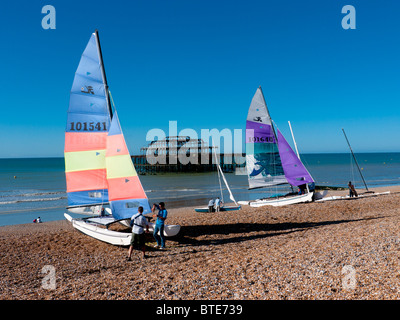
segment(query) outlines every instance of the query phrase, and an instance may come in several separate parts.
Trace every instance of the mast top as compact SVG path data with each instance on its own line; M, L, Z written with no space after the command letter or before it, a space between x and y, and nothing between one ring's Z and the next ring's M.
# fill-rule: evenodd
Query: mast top
M105 71L100 42L98 31L97 28L95 31L97 47L98 48L100 64L105 88L105 94L108 108L110 116L111 119L113 115L112 108L110 100L109 93L108 85Z

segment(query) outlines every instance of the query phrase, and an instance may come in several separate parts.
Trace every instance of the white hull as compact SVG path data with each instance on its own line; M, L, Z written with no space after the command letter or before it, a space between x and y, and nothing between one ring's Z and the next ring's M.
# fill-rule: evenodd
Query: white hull
M131 236L131 232L120 232L109 230L99 225L93 224L80 219L74 219L66 213L64 213L65 218L72 223L73 227L83 233L96 239L113 245L126 246L130 246ZM180 230L180 225L165 225L164 232L165 237L171 237L177 235ZM154 223L150 223L149 230L152 233L154 229ZM129 226L129 222L125 221L121 221L122 224Z
M131 233L127 233L114 231L106 229L97 225L88 223L82 220L73 219L72 217L65 213L64 215L67 220L71 222L73 227L81 232L98 240L114 245L125 246L129 246L131 239Z
M180 230L181 225L165 225L164 228L164 236L166 237L170 237L174 236L178 234ZM123 225L129 227L130 227L130 220L121 220L123 221L118 221ZM154 230L155 223L149 223L149 232L153 232Z
M312 192L302 195L285 197L285 198L268 199L262 200L258 200L250 202L249 205L252 207L259 207L268 205L271 206L282 206L294 204L307 202L311 202L312 200L313 192Z
M357 197L349 197L348 195L344 196L336 196L326 197L315 201L320 202L338 200L345 200L361 198L378 196L381 195L385 195L390 194L390 191L386 191L388 192L376 193L366 194L362 194Z

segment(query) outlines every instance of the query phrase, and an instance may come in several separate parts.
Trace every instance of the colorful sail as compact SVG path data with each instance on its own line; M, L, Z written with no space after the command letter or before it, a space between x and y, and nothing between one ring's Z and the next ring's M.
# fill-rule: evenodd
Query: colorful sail
M70 98L65 136L65 147L64 152L68 202L68 207L101 204L106 203L108 199L108 194L105 159L107 135L111 120L106 95L106 85L102 70L101 59L97 35L93 33L83 53L77 69L70 94Z
M277 128L278 136L278 147L282 164L284 170L285 176L289 184L295 186L299 186L305 184L311 183L315 182L301 161L290 146L280 131Z
M250 189L254 188L265 187L287 183L284 173L278 148L277 141L273 126L262 91L260 86L257 90L252 100L248 113L246 124L246 165L248 176L249 185Z
M151 212L147 197L142 186L130 156L121 128L116 111L115 111L112 121L110 129L107 137L106 164L108 187L108 195L113 217L118 220L131 218L133 214L138 213L138 207L141 206L144 208L144 214Z

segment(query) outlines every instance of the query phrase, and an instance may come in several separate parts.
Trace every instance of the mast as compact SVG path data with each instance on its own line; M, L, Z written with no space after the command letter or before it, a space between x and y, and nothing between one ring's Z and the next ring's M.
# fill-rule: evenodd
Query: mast
M291 133L294 144L296 150L297 156L299 159L301 161L297 146L294 136L290 121L288 121L289 126ZM306 184L306 188L308 193L310 192L309 189L307 182Z
M300 159L300 158L296 142L294 136L290 121L288 121L289 126L291 133L294 144L298 158Z
M223 197L223 192L221 183L221 179L219 169L218 170L219 165L219 161L217 157L216 151L217 150L213 149L213 153L215 158L216 167L218 175L219 184L220 186L221 198L222 202L224 202ZM214 148L214 139L212 139L212 145Z
M99 54L99 58L100 62L102 75L105 89L105 95L109 112L111 120L113 115L111 104L110 102L109 91L104 65L102 54L99 36L97 28L95 31L96 41L97 46Z
M261 90L261 95L263 99L264 104L265 104L268 115L271 120L271 125L275 140L276 141L278 141L277 137L273 123L272 119L269 113L269 112L265 99L261 86L259 86L260 92Z
M356 164L361 177L365 186L367 191L369 191L366 183L363 176L358 164L358 163L354 154L350 145L349 141L345 132L343 128L342 129L342 130L344 134L346 140L352 154L354 160Z

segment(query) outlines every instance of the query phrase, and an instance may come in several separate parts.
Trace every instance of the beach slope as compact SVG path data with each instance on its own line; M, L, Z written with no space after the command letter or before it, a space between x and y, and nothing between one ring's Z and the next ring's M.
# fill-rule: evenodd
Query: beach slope
M0 279L0 299L190 299L400 299L400 196L398 188L382 188L378 191L392 190L390 195L359 199L309 203L276 208L272 207L252 208L246 205L241 211L213 213L196 213L193 208L170 209L168 223L182 225L180 236L167 240L167 250L161 251L152 248L154 241L151 235L147 236L148 258L144 260L134 253L132 262L126 262L127 249L106 244L79 233L66 221L0 227L0 264L2 272ZM49 282L49 278L53 273L55 282Z

